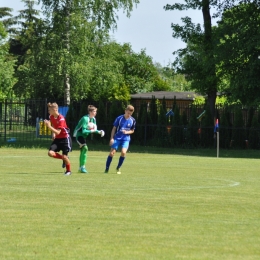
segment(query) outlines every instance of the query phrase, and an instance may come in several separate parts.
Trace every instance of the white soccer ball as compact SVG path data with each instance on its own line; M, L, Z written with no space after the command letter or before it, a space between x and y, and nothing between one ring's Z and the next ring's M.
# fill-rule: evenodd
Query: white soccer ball
M90 122L88 124L88 129L91 130L96 130L96 125L94 123Z

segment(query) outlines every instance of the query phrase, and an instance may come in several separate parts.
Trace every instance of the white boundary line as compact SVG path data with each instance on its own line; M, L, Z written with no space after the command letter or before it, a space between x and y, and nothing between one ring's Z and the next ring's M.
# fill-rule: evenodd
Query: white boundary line
M230 182L230 183L225 185L221 185L203 186L193 186L183 187L185 186L180 187L164 188L154 188L138 189L138 188L133 190L158 190L156 191L165 190L184 190L201 189L216 189L230 187L235 187L240 185L240 182L232 181L233 180L217 179L208 179L211 180L217 180L221 181Z

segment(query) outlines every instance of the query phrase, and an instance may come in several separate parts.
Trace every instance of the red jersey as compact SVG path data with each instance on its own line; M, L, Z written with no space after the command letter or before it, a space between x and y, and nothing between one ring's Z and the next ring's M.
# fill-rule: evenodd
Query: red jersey
M49 115L51 116L49 117L53 128L54 127L56 129L61 129L61 130L60 134L55 136L55 138L67 138L69 135L69 128L67 126L66 121L63 115L59 114L56 119L53 115Z

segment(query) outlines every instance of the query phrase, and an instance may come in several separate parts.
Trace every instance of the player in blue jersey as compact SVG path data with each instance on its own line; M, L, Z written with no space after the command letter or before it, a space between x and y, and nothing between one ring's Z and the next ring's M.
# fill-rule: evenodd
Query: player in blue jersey
M126 153L128 149L130 141L130 135L134 133L135 128L136 124L136 120L132 117L133 111L134 113L134 108L132 105L128 105L126 109L125 110L125 114L117 117L114 121L109 144L111 148L110 152L107 158L106 165L105 173L108 173L111 162L115 154L119 147L121 147L121 153L116 170L117 174L121 174L121 173L120 169L125 159Z

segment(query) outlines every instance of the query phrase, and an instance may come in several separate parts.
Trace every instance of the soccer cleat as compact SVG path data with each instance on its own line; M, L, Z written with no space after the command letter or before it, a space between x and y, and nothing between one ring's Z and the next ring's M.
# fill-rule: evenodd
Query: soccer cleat
M63 174L67 176L71 175L71 172L69 171L67 171Z
M120 168L117 168L116 171L117 174L121 174Z
M80 166L79 173L88 173L88 172L84 166L82 166L81 168Z
M105 169L104 173L108 173L109 171L109 169Z

